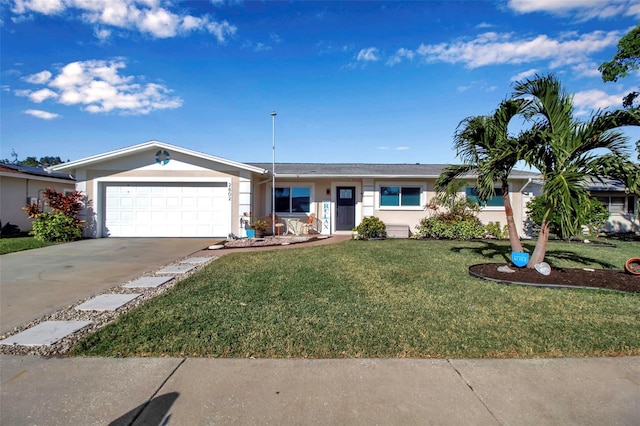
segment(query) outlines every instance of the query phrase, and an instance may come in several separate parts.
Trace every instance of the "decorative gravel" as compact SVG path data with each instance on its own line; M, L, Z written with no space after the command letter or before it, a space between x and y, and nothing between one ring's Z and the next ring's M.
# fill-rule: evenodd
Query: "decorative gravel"
M103 327L114 320L120 315L145 303L149 300L169 290L179 282L196 272L209 262L198 265L187 273L175 275L174 279L158 287L142 288L125 288L120 285L91 296L73 304L52 314L45 315L0 336L1 340L28 329L45 321L93 321L91 325L79 331L64 338L53 345L45 346L0 345L0 353L4 354L19 355L57 356L66 355L73 347L77 341ZM142 294L137 298L114 311L79 311L74 308L102 294L133 294L135 293ZM184 266L179 263L185 259L161 267L156 271L147 273L141 276L155 276L156 272L169 266ZM218 256L211 256L212 260L217 260Z
M287 235L283 236L272 236L261 238L243 238L225 241L224 248L242 248L261 247L285 245L308 242L328 237L325 236L313 235L290 236Z

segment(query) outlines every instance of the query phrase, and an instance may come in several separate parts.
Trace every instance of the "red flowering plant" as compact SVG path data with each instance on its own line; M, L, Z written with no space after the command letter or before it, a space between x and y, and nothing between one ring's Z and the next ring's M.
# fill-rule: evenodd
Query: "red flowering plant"
M29 218L34 219L31 233L36 239L46 241L70 241L81 237L83 225L79 217L79 214L83 206L83 196L80 192L75 191L66 195L58 192L48 187L44 192L42 196L46 199L45 204L51 211L43 211L39 204L35 203L27 205L23 209L27 214Z

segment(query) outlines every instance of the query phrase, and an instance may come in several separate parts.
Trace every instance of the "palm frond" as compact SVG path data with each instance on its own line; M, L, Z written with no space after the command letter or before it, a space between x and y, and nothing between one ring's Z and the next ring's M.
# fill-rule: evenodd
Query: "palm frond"
M477 171L477 166L468 164L464 164L462 165L450 165L445 168L438 177L436 181L435 188L436 192L444 192L451 184L453 182L463 176L471 174L475 174Z

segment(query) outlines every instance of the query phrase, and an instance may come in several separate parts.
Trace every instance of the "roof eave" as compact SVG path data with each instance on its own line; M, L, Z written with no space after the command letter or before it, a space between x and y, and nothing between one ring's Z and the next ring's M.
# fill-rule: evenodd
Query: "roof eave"
M50 168L50 170L59 171L73 170L79 168L129 155L130 154L142 151L151 147L156 147L162 149L166 149L201 158L207 160L249 171L255 173L264 174L268 172L267 170L246 164L199 152L158 141L153 140L148 142L112 151L57 165Z
M0 171L0 177L9 177L31 179L51 182L64 183L68 183L75 184L75 179L70 176L67 178L60 177L39 175L35 174L6 172Z

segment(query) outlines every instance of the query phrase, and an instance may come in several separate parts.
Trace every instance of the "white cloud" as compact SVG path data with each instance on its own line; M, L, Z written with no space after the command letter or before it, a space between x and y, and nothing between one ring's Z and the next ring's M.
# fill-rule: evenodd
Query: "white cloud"
M517 74L510 79L510 81L514 82L523 80L524 79L534 76L535 74L539 72L539 70L534 68L526 71L521 72Z
M603 19L621 15L634 16L640 16L639 4L637 0L573 0L569 1L553 0L508 0L508 7L518 13L546 12L551 14L565 16L571 13L575 14L576 18L583 20L598 18Z
M391 147L387 146L379 146L375 149L382 150L394 150L401 151L410 150L410 147L406 146Z
M51 72L45 70L39 73L33 74L24 78L24 81L34 84L42 84L46 83L50 79L52 75Z
M624 96L633 91L637 91L637 86L616 94L609 94L601 90L596 89L578 92L574 93L573 102L576 108L576 115L586 115L595 110L604 109L614 107L617 109L622 107L622 100Z
M102 40L112 34L106 32L105 26L129 30L135 30L159 38L167 38L195 31L206 31L214 36L219 43L223 43L237 32L237 28L226 21L217 22L206 15L199 17L172 12L169 7L174 5L170 2L162 2L163 8L159 0L15 0L11 11L18 15L38 13L50 16L59 14L63 12L79 12L84 21L97 27L94 31L97 37Z
M356 59L357 61L374 62L379 60L378 51L378 49L374 47L370 47L365 49L361 49L358 53Z
M30 93L29 95L29 99L34 102L37 103L41 103L46 100L51 98L55 98L58 96L57 93L47 88L45 88Z
M471 81L468 85L458 86L456 91L463 93L467 91L472 90L484 92L492 92L497 90L497 86L489 85L486 81L482 80L477 80L475 81Z
M81 105L84 110L92 113L117 112L121 114L147 114L154 110L179 108L182 104L182 99L171 96L171 90L163 85L154 83L141 84L135 81L143 79L132 76L121 75L119 71L126 67L124 60L103 61L99 60L73 62L65 65L53 79L42 79L41 84L47 83L47 87L35 91L25 90L16 90L16 96L28 96L33 102L40 103L48 99L52 99L63 105ZM44 75L46 71L33 75Z
M48 15L57 14L63 11L65 7L62 0L16 0L12 10L14 13L21 14L31 11Z
M411 50L403 48L399 48L396 52L386 63L386 65L391 66L395 65L399 63L404 59L413 60L415 54L416 53Z
M35 117L43 119L48 120L54 119L59 117L59 114L51 113L46 111L40 110L29 109L24 111L22 111L26 114L31 115Z
M516 39L513 34L500 34L492 32L484 33L471 40L463 40L448 44L444 43L433 45L422 44L415 52L427 62L463 63L469 68L474 68L491 65L502 64L518 64L542 60L549 60L552 68L584 61L587 54L599 51L609 46L616 45L621 35L617 30L606 33L601 31L594 31L577 37L573 34L564 35L557 39L553 39L545 35L539 35L534 38L524 39Z
M575 77L601 77L601 73L598 69L598 64L591 62L581 63L571 67Z
M112 33L112 31L107 29L101 28L97 28L94 30L94 34L99 40L104 41L110 38Z

